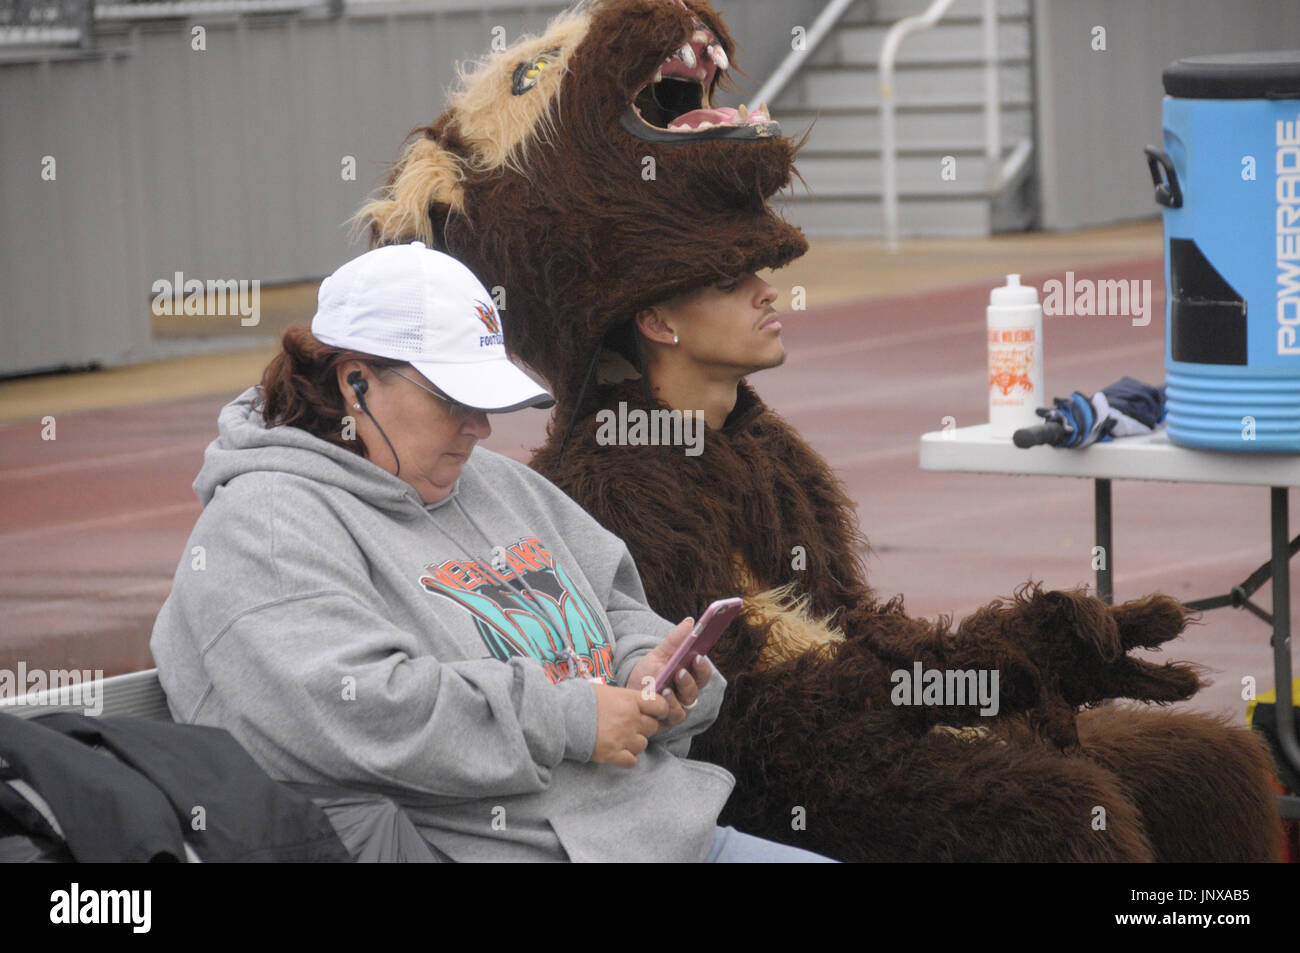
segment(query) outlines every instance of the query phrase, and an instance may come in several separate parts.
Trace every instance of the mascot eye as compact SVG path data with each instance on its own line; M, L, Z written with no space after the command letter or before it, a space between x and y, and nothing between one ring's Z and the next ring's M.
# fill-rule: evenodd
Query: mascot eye
M559 55L559 48L544 51L537 59L523 61L515 67L512 77L512 95L521 95L535 87L542 71L551 65L550 60Z

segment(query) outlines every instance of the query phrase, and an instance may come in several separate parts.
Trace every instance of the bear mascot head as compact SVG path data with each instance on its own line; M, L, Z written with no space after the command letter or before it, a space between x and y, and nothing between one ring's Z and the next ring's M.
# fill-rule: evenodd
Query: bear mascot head
M380 195L357 214L374 245L420 240L463 261L490 288L503 288L507 350L542 376L563 403L582 387L608 331L651 303L743 272L782 266L808 250L802 233L775 214L765 201L790 182L797 147L761 105L752 110L713 106L715 93L732 68L733 41L717 12L705 0L595 0L558 15L541 36L528 36L464 69L443 113L432 125L413 130Z

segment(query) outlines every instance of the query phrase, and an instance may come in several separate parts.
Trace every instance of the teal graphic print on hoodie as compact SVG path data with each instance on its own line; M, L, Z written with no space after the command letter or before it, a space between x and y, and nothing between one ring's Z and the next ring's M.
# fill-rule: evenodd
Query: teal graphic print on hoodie
M428 568L419 581L430 591L447 597L473 615L480 634L492 655L503 661L520 654L537 659L553 682L560 682L571 673L559 658L570 639L582 674L615 685L609 635L600 614L594 611L539 539L529 537L501 551L497 566L488 561L452 559ZM517 578L527 582L526 590L510 585Z

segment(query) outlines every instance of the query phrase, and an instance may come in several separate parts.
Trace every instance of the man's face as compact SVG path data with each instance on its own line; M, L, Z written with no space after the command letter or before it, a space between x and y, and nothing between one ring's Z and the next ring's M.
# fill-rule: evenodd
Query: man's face
M786 356L779 323L773 304L778 294L775 288L752 271L656 306L664 322L678 334L679 342L675 347L694 364L713 376L733 377L780 365Z

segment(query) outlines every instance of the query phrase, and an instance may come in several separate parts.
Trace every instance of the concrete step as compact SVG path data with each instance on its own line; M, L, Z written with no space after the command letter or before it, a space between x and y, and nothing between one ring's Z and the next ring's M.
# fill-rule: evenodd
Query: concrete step
M774 104L779 121L781 108L797 106L827 107L877 105L880 99L877 71L848 67L809 66L788 85ZM923 68L905 66L895 72L895 102L897 106L914 105L976 106L983 103L984 71L982 66L964 65L950 66L932 63ZM1004 105L1028 105L1030 101L1030 72L1027 64L1003 63L999 70L999 98Z
M980 197L899 197L899 233L906 237L958 237L987 236L991 233L989 201ZM811 237L881 237L883 233L883 215L879 198L864 198L854 199L841 198L827 201L793 199L777 204L778 211L787 220L803 229Z
M986 178L987 159L980 150L958 150L943 154L900 154L897 161L898 185L900 193L920 195L988 195ZM796 198L811 193L811 197L822 199L879 195L883 180L883 163L878 150L846 155L821 155L805 150L799 154L796 167L806 186L797 179L792 183ZM954 179L944 179L942 175L944 155L951 156Z
M881 138L880 108L873 106L848 109L773 109L785 135L798 136L811 126L811 131L806 150L834 152L878 148ZM976 148L982 150L984 139L984 117L982 108L964 107L956 110L901 108L896 111L896 137L900 150L922 150ZM1027 105L1003 106L1000 112L1000 129L1004 143L1013 144L1031 136L1032 114Z
M811 126L810 138L796 161L801 178L777 202L782 213L811 237L882 237L879 57L886 31L896 20L924 12L930 0L877 0L855 4L774 103L772 111L787 135L800 135ZM895 73L900 231L903 236L983 236L991 233L993 201L987 190L983 101L984 82L982 0L958 0L935 27L910 35L900 48ZM1032 44L1029 0L998 0L998 35L1000 126L1004 157L1032 133ZM942 178L944 156L954 161L954 178Z
M898 49L896 64L906 64L934 61L943 61L973 64L982 63L984 43L982 21L953 21L941 20L933 28L909 35ZM810 61L810 65L859 65L874 68L878 66L884 38L889 28L887 24L842 26L820 46ZM1016 59L1027 62L1030 54L1030 34L1028 21L1023 19L999 21L997 53L1000 60Z

